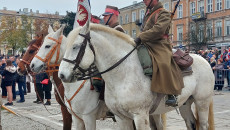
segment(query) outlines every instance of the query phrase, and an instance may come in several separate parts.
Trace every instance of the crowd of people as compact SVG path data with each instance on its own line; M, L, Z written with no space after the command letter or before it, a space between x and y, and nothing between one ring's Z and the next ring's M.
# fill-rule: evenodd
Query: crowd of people
M35 79L29 74L24 75L20 75L17 71L17 67L20 61L20 56L16 56L6 57L8 58L2 56L0 59L0 79L2 80L1 84L2 92L2 99L7 98L8 102L4 105L9 105L9 106L13 105L13 101L15 101L18 103L22 103L25 102L25 96L23 96L28 94L26 93L31 93L31 83L32 81L35 85L35 90L37 97L37 99L33 102L38 104L43 103L44 98L48 100L47 101L44 105L51 105L50 98L51 100L51 95L52 85L50 81L46 84L42 83L43 80L48 79L48 75L45 72L34 75ZM19 95L20 99L16 101L17 96L18 95Z
M222 53L220 52L222 51L217 48L212 50L207 50L205 51L201 50L196 53L198 54L204 58L209 62L215 76L215 84L214 89L218 91L221 91L223 89L224 85L224 80L226 77L227 81L227 86L229 91L230 89L230 46L229 49L224 49Z

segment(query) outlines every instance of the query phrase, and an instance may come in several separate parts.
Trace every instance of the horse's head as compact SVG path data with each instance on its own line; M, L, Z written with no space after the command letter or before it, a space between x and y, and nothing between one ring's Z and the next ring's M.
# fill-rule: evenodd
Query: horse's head
M88 73L94 61L95 57L95 52L93 47L91 43L90 31L89 26L89 22L87 22L87 24L85 26L81 27L79 27L70 32L69 36L68 34L67 42L68 48L67 46L66 52L60 65L59 70L59 78L61 78L63 82L73 82L78 78L84 76Z
M44 39L44 41L36 56L33 59L30 66L32 71L37 72L43 71L45 68L51 66L55 68L55 67L59 66L59 64L64 54L66 46L65 44L66 40L66 38L63 34L63 31L65 26L63 26L55 32L53 30L51 26L49 26L48 33L49 33Z
M41 36L38 37L33 40L29 43L29 47L27 49L23 57L19 63L18 66L17 70L19 74L26 74L30 69L29 67L30 63L34 57L37 53L37 52L42 44L43 38L44 38L42 34Z

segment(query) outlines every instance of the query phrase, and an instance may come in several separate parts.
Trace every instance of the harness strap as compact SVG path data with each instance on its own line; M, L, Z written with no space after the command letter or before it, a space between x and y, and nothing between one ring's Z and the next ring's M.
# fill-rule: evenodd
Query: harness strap
M80 86L71 98L69 99L66 98L67 102L70 103L71 101L78 93L82 88L87 80L84 80Z
M74 115L76 117L81 120L82 120L82 119L78 117L75 113L72 108L71 102L72 100L82 88L87 80L84 80L80 86L71 98L69 99L66 98L66 100L68 103L72 112Z

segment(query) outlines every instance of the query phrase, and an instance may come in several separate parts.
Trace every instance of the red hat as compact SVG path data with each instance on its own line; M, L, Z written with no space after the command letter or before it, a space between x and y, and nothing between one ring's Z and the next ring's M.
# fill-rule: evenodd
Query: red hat
M101 19L98 17L94 15L91 16L91 21L92 23L96 23L99 24Z
M104 16L114 14L117 16L118 16L120 12L119 11L117 7L113 6L111 6L107 5L105 11L105 13L101 14Z

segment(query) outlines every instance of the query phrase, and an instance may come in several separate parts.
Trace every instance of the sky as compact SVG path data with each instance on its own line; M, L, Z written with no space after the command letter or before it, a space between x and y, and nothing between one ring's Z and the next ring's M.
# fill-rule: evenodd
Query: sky
M29 10L32 9L35 13L37 9L41 13L47 13L52 14L56 12L57 11L60 13L58 14L65 15L66 13L66 11L71 11L76 12L77 8L77 4L78 0L0 0L0 9L3 9L3 7L7 7L7 10L14 10L19 11L19 9L28 8ZM131 5L133 2L134 1L140 2L143 0L90 0L91 4L91 13L98 16L100 15L104 12L106 5L118 6L116 7L121 8Z

